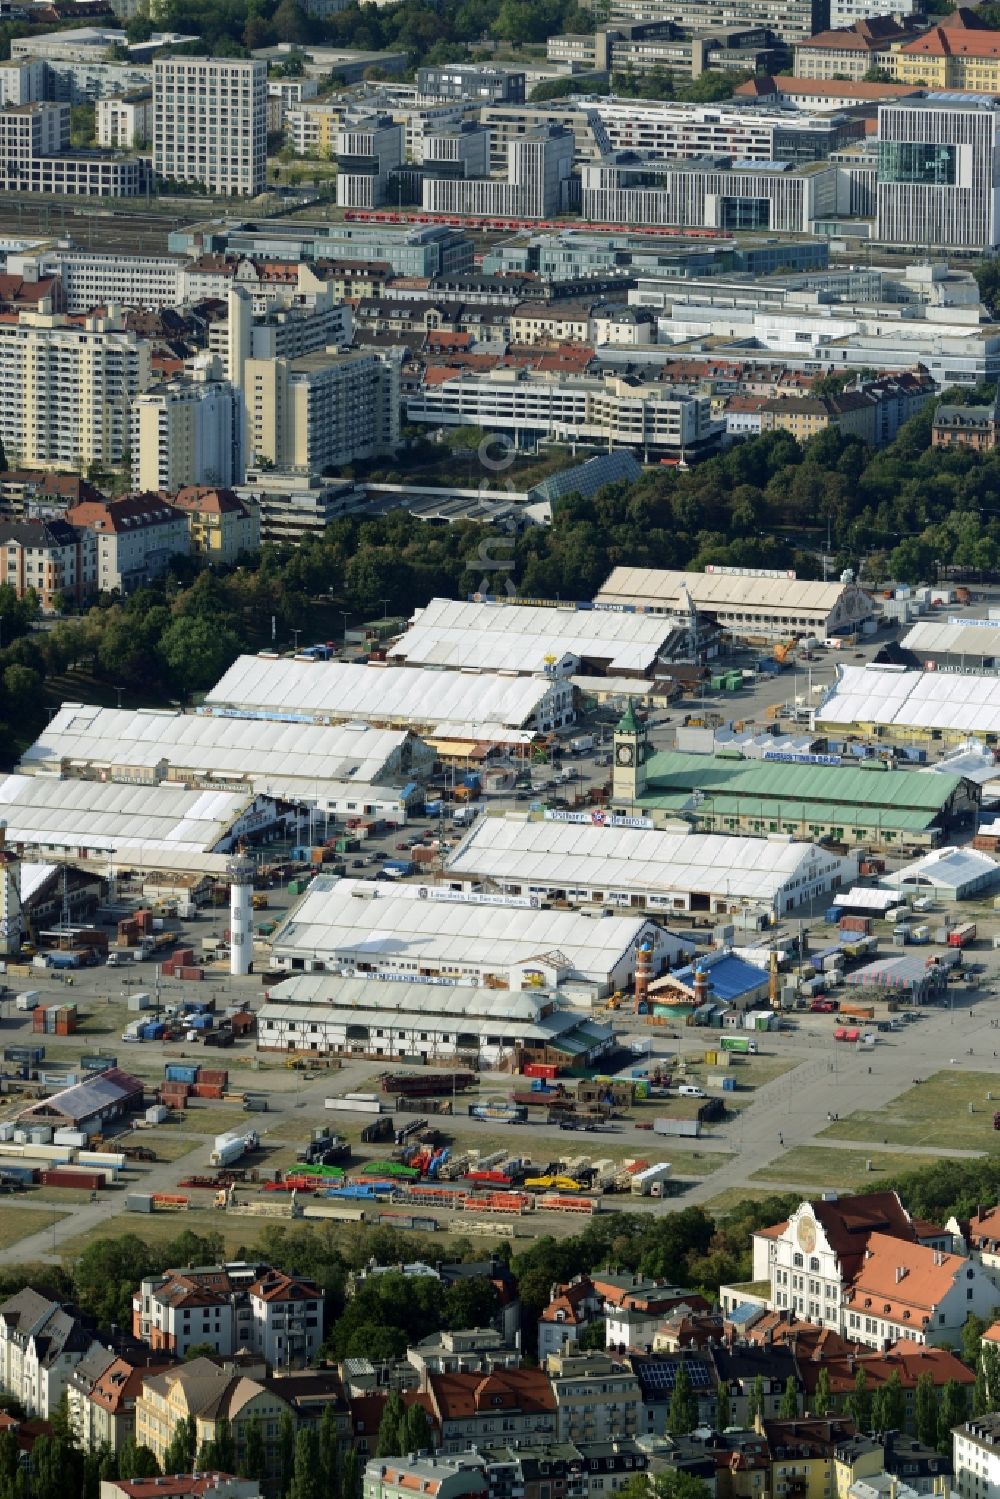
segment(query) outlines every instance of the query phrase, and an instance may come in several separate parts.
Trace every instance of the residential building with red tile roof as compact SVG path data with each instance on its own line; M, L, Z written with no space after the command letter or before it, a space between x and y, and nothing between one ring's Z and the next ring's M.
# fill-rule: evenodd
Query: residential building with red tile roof
M244 1351L262 1357L271 1368L302 1367L316 1354L322 1341L323 1291L314 1283L265 1266L238 1262L184 1270L170 1270L143 1280L133 1299L133 1335L146 1341L153 1350L183 1358L191 1346L207 1344L223 1357Z
M258 550L260 543L260 525L259 512L229 488L190 485L180 488L173 497L172 504L187 514L192 552L210 562L234 563L242 554Z
M427 1389L441 1434L441 1452L450 1453L462 1451L501 1433L509 1440L536 1436L554 1440L556 1432L556 1403L549 1378L540 1369L519 1368L494 1371L488 1374L428 1374Z
M116 500L84 500L67 509L66 517L72 524L89 529L96 535L99 588L103 591L130 592L164 573L174 556L190 554L189 518L170 504L164 495L146 493L130 495Z
M900 1340L959 1347L962 1328L969 1314L986 1318L996 1304L997 1288L975 1260L901 1240L880 1232L869 1236L865 1256L844 1296L844 1330L849 1337L878 1349Z

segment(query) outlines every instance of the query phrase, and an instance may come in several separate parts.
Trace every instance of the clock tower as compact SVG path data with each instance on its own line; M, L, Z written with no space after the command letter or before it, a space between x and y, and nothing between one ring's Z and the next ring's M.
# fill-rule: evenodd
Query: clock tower
M630 702L614 733L614 759L612 783L614 804L621 806L634 806L645 788L646 782L645 764L647 757L646 729L639 721Z

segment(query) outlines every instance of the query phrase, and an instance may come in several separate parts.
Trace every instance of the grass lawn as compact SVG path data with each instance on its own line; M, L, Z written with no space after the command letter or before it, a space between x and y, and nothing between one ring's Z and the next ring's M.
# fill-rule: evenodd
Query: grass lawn
M747 1202L757 1202L762 1201L774 1195L774 1191L765 1188L735 1187L726 1190L704 1203L705 1210L716 1217L724 1217Z
M858 1189L872 1186L881 1178L919 1169L922 1158L910 1154L844 1149L820 1146L801 1146L790 1149L770 1163L751 1174L750 1181L773 1181L795 1183L807 1186ZM866 1164L869 1160L873 1163L871 1172L867 1171Z
M6 1207L0 1215L0 1250L5 1249L36 1233L43 1231L64 1218L67 1214L47 1208Z
M890 1109L882 1111L858 1111L829 1126L821 1132L823 1138L845 1140L888 1141L890 1145L900 1144L922 1146L945 1153L944 1142L954 1148L1000 1152L1000 1132L992 1129L993 1112L1000 1107L1000 1074L960 1072L956 1070L938 1072L896 1099ZM992 1089L996 1101L988 1101L985 1094ZM968 1113L969 1102L975 1105L976 1113Z

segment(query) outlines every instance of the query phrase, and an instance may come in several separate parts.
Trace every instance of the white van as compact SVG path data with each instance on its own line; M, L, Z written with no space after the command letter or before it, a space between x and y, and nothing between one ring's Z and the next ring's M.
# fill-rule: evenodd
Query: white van
M16 995L15 1002L15 1009L19 1011L32 1011L37 1008L41 1001L40 991L33 990L23 992Z
M681 1096L697 1098L703 1098L707 1097L705 1090L698 1086L691 1084L683 1084L678 1087L678 1095Z

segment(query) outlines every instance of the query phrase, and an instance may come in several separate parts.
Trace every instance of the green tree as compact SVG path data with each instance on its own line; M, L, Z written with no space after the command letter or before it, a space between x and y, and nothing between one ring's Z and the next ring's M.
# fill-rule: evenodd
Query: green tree
M16 1438L10 1429L5 1429L0 1434L0 1495L7 1496L12 1490L18 1471L20 1450Z
M872 1398L867 1386L867 1375L863 1366L856 1371L854 1388L847 1402L847 1408L858 1432L863 1433L870 1431L872 1422Z
M952 1452L952 1430L966 1421L968 1414L968 1398L965 1388L954 1379L949 1379L942 1390L938 1415L938 1433L937 1442L938 1450L946 1456Z
M319 1439L317 1431L309 1426L300 1430L296 1435L292 1480L287 1492L288 1499L324 1499L323 1478L320 1461Z
M976 1368L980 1361L983 1335L989 1325L989 1321L970 1312L962 1326L961 1341L962 1351L961 1355L965 1363L971 1368Z
M402 1443L401 1452L408 1453L432 1449L434 1445L432 1428L424 1407L417 1400L407 1407L400 1431Z
M712 1491L707 1483L681 1470L659 1473L652 1479L645 1474L636 1474L626 1482L618 1492L618 1499L710 1499Z
M666 1426L667 1433L671 1436L680 1436L690 1433L698 1424L699 1417L697 1400L686 1364L682 1362L678 1367L667 1415Z
M142 1444L137 1445L133 1440L126 1440L117 1453L117 1476L123 1479L149 1478L161 1476L160 1465L150 1448Z
M731 1404L728 1386L720 1380L716 1387L716 1426L719 1431L725 1431L731 1424Z
M929 1371L919 1374L915 1390L915 1429L918 1440L926 1446L936 1447L938 1438L938 1406L936 1389L933 1377Z
M282 1413L279 1421L277 1451L277 1462L281 1499L286 1499L291 1485L296 1451L296 1437L295 1424L290 1410L286 1408ZM251 1472L248 1476L253 1477L258 1476Z
M342 1468L342 1491L343 1499L359 1499L362 1486L361 1480L362 1476L361 1468L357 1453L353 1447L349 1447L346 1451Z
M323 1410L319 1431L319 1459L323 1483L323 1492L327 1499L339 1499L341 1480L341 1456L337 1425L337 1415L333 1405L329 1405Z
M147 1245L133 1233L121 1237L97 1239L88 1244L79 1257L73 1271L75 1297L82 1309L91 1313L101 1325L130 1325L132 1294L138 1282L158 1268Z
M813 1400L813 1411L816 1416L823 1417L829 1414L832 1408L832 1400L829 1373L825 1365L820 1368Z
M172 1437L164 1453L163 1464L164 1474L171 1475L190 1473L194 1468L197 1444L197 1437L194 1416L189 1416L177 1423Z
M753 1382L747 1398L747 1423L752 1429L765 1415L765 1395L763 1378L758 1373Z
M378 1431L375 1454L377 1458L399 1455L405 1451L403 1443L403 1431L406 1418L406 1410L400 1392L392 1389L387 1397Z
M798 1395L797 1382L794 1375L789 1375L786 1380L779 1409L779 1418L786 1420L794 1420L798 1414Z
M70 143L74 148L94 146L96 139L96 113L95 106L88 104L80 104L72 107L70 111Z
M259 1417L255 1414L248 1420L244 1429L242 1451L237 1463L237 1473L239 1477L260 1479L265 1473L266 1460L262 1429Z
M207 1357L212 1358L216 1357L218 1351L215 1345L207 1342L195 1343L189 1346L184 1356L184 1361L188 1362Z

